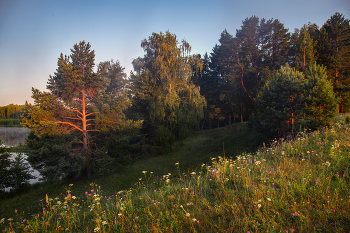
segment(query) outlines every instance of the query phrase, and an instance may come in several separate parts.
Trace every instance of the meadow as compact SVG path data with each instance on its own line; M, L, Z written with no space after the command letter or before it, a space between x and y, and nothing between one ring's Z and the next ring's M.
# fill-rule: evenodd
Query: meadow
M126 169L132 178L135 171L139 174L137 180L128 180L135 185L119 190L124 185L116 184L118 174L96 179L88 185L82 181L64 185L59 192L42 187L7 201L7 211L1 211L0 228L3 232L350 232L350 187L349 183L350 149L350 126L342 121L329 127L312 132L301 133L294 138L275 140L268 144L262 143L263 139L254 133L249 133L249 127L243 124L216 130L200 132L177 144L176 151L166 156L141 161ZM27 201L37 205L30 209L31 213L19 208L18 204L25 201L22 197L27 197ZM248 143L260 143L261 147L254 151L241 152ZM225 131L235 132L236 138L222 136ZM188 169L195 164L197 169ZM1 207L6 204L2 200Z

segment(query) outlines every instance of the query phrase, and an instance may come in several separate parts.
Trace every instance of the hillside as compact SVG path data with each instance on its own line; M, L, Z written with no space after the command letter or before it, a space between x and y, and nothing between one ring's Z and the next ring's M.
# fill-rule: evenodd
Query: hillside
M53 232L63 231L74 232L80 231L89 232L350 232L350 187L349 183L350 149L350 125L336 123L330 128L320 130L310 133L301 133L295 139L274 141L269 147L263 147L253 153L243 153L236 157L229 158L235 151L234 147L227 146L221 132L214 137L216 130L204 132L178 144L177 152L168 155L174 172L163 172L163 177L157 177L153 171L157 160L159 172L163 171L160 167L167 168L168 163L162 162L166 157L153 161L154 166L147 169L146 163L135 167L129 171L140 169L138 184L129 189L109 194L111 184L92 183L85 191L77 192L76 184L67 185L61 196L49 195L41 197L40 210L27 219L26 214L17 212L11 220L4 218L0 226L6 232L18 229L22 231ZM207 132L215 140L224 141L227 149L209 163L197 164L198 170L183 170L184 164L191 164L190 158L203 153L212 156L215 152L206 147L211 141L205 139ZM177 162L171 161L171 157L178 153L188 153ZM243 144L243 140L249 142L248 134L243 134L234 140ZM189 150L200 142L207 149ZM231 132L234 127L222 129ZM219 151L221 146L217 145Z

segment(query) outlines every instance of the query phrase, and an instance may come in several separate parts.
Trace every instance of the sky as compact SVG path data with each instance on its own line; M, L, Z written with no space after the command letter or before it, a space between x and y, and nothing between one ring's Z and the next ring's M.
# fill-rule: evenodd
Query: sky
M96 66L102 61L118 60L125 69L125 73L129 76L132 67L131 63L135 58L144 56L144 52L141 46L141 41L151 36L153 32L157 33L169 31L177 36L179 41L185 39L191 45L193 54L209 54L218 42L221 32L226 29L233 36L241 26L243 20L254 15L262 19L278 19L291 32L309 22L315 23L320 27L337 12L342 13L348 20L350 16L350 1L342 0L206 0L82 0L0 0L0 105L32 103L31 94L32 87L46 92L46 85L50 75L54 75L60 54L70 55L73 45L83 40L90 43L92 50L95 50L95 62Z

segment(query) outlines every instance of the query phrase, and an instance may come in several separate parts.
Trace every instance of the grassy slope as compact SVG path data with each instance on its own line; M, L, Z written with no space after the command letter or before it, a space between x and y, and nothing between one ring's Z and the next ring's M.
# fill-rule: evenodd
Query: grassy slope
M112 195L123 189L128 189L138 182L139 178L143 176L142 171L152 171L156 177L175 172L175 163L179 162L181 171L191 171L198 168L201 164L209 162L212 157L223 156L223 145L224 147L226 156L230 156L234 157L244 152L252 152L262 145L263 137L250 129L246 123L239 123L234 125L222 128L203 131L195 131L192 136L175 144L175 150L166 155L137 161L133 165L122 168L116 173L108 176L87 180L74 181L74 185L71 190L75 193L81 194L90 189L89 185L93 182L104 187L104 195ZM18 195L13 198L0 200L0 218L5 217L13 217L15 208L20 212L24 212L30 215L41 210L39 204L40 202L47 193L50 197L59 197L65 194L65 190L68 186L67 184L63 185L52 185L49 184L39 187L24 194Z
M180 170L191 164L190 160L198 153L213 156L216 152L208 144L213 142L238 143L241 147L244 141L249 142L249 137L254 138L247 128L236 131L237 138L230 137L231 142L217 130L204 132L191 139L183 141L183 145L178 145L178 159L180 164L171 175L161 169L168 169L168 164L160 160L146 160L147 164L140 165L128 170L135 172L145 170L143 179L132 189L116 193L112 196L106 195L106 191L111 189L111 185L102 186L102 191L98 185L92 184L84 195L79 196L74 184L64 196L53 200L50 195L40 203L46 208L31 218L30 222L22 219L27 216L18 212L12 220L0 220L0 228L9 232L19 228L23 231L55 232L62 231L75 232L79 231L90 232L350 232L350 181L349 177L350 157L350 125L335 124L332 128L299 135L295 140L281 140L273 142L268 148L264 147L254 153L244 153L236 159L227 158L236 152L237 146L226 146L226 157L213 158L210 166L203 164L197 171ZM155 181L150 179L150 164L159 167L158 172L168 174ZM233 132L236 127L245 127L241 125L231 128L220 129ZM205 139L208 132L213 139ZM195 150L195 144L202 145ZM198 159L198 164L203 161Z
M174 174L168 174L157 180L150 179L150 170L144 172L142 180L132 189L116 193L112 196L105 195L110 186L102 186L102 191L98 185L92 184L84 195L79 196L74 184L64 196L57 199L50 195L40 203L46 208L31 218L30 222L22 220L27 216L20 213L16 213L13 220L0 220L0 229L6 227L7 233L19 228L24 231L56 232L65 230L69 232L219 232L350 232L350 181L349 177L350 157L350 125L335 124L332 128L299 135L295 140L281 140L273 142L268 148L264 147L252 154L243 154L235 159L224 157L213 158L210 166L203 164L197 171L185 172L178 165ZM203 153L207 151L193 151L194 143L187 140L178 149L179 153L194 156L195 152ZM205 143L205 134L198 135L195 141L205 147L209 142ZM250 134L246 133L233 141L237 142L248 140ZM159 162L148 163L166 168L167 163ZM228 147L226 153L228 155L235 152L235 147ZM180 164L190 159L179 156ZM221 134L217 134L218 138L213 140L225 141ZM136 166L135 170L147 168L142 166ZM219 132L211 131L211 137Z

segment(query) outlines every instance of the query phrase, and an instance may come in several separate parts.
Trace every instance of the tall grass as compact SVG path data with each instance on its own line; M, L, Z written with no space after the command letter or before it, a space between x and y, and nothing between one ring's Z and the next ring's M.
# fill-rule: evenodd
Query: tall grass
M302 133L292 140L276 140L268 147L264 147L254 153L244 153L236 158L230 158L230 153L223 152L221 156L212 159L210 164L202 164L197 171L181 172L181 163L174 162L175 171L159 177L146 170L142 172L136 186L130 189L121 191L111 195L105 195L103 188L94 183L82 194L72 192L72 185L66 186L65 195L61 197L44 196L40 205L40 212L31 215L13 210L13 218L2 217L0 225L3 232L128 232L350 232L350 187L349 183L350 147L350 129L348 125L336 124L332 127L309 133Z

